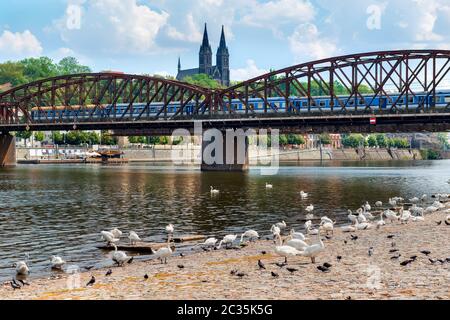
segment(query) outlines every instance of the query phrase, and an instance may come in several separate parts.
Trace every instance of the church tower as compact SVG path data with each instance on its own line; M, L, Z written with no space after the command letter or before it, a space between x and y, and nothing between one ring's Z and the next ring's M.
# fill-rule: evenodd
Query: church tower
M229 58L229 52L226 43L224 30L224 26L222 26L222 31L221 35L219 49L218 47L216 58L217 64L217 68L218 68L221 75L221 81L224 86L228 86L230 85L230 81Z
M205 22L205 26L202 45L200 48L199 57L199 73L203 73L209 75L211 74L212 68L212 52L208 37L207 26Z

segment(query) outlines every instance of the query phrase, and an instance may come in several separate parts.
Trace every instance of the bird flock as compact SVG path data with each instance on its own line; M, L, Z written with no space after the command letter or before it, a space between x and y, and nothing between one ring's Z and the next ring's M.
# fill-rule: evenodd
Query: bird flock
M343 233L351 233L350 239L355 242L358 238L357 232L376 228L380 229L388 223L406 224L425 221L425 215L445 209L445 205L441 201L448 201L450 194L439 194L431 196L436 200L430 205L426 206L428 195L406 199L399 197L389 198L387 203L389 208L383 209L383 201L376 201L374 205L377 209L377 213L373 212L370 203L366 202L354 212L349 209L347 213L348 224L338 227ZM315 206L311 204L305 208L305 216L307 220L304 224L305 233L299 232L291 228L283 238L282 233L289 227L285 221L278 222L272 225L269 231L274 241L273 253L285 259L276 265L281 268L288 265L288 258L299 256L309 258L314 265L316 263L316 259L325 249L322 234L330 241L334 233L336 221L324 216L320 217L320 222L317 226L313 224ZM196 244L192 249L199 247L206 251L217 250L223 248L233 248L235 242L239 239L239 247L245 246L245 239L251 242L261 238L256 230L247 230L240 235L236 234L225 235L220 241L216 237L207 238L204 242ZM115 228L109 231L100 231L101 240L114 249L110 258L116 266L122 267L133 262L133 257L128 256L124 251L119 251L117 245L123 236L123 232ZM30 284L17 276L26 276L30 273L29 262L29 255L27 254L25 259L14 264L16 275L9 284L15 290ZM175 228L173 224L169 224L164 228L167 235L167 246L162 247L153 253L162 263L167 264L167 259L172 256L174 244L172 242ZM62 271L66 262L61 256L51 256L50 261L50 269ZM134 231L129 231L127 238L132 246L142 241L139 235ZM391 250L392 260L399 259L401 255L396 248L393 240ZM331 264L327 262L316 267L320 272L330 272ZM437 221L436 225L450 225L450 209L448 209L446 218L442 221ZM416 260L418 256L413 256L401 262L401 266L407 266ZM449 258L445 259L428 259L432 264L449 262ZM304 201L309 198L309 194L300 190L300 199ZM247 274L233 269L230 274L241 277ZM211 186L210 191L211 195L217 195L221 191ZM262 261L258 259L258 269L267 269ZM93 275L86 286L91 286L95 284L96 280ZM428 257L431 252L423 249L420 253ZM291 274L299 270L290 267L286 268ZM370 247L368 251L369 256L374 255L374 248ZM266 189L273 189L273 184L265 183ZM108 269L106 276L112 275L112 269ZM271 271L272 277L278 277L278 273ZM387 239L393 239L395 235L389 235ZM178 265L178 268L183 269L184 265ZM89 271L93 266L84 268ZM342 257L338 256L336 260L340 261ZM143 278L148 279L147 273Z

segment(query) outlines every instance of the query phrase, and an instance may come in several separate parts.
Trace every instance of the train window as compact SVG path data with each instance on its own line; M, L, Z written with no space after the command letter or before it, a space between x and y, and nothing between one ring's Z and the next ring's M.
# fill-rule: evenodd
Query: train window
M325 107L326 103L325 105L325 101L320 101L319 104L320 107Z
M349 106L353 106L354 104L354 100L352 99L353 100L349 100L348 103Z
M446 96L444 100L446 104L447 103L450 103L450 96Z
M408 99L409 103L413 103L414 101L414 97L409 97Z
M364 99L360 99L359 102L360 105L365 105L365 100Z
M306 101L302 101L302 105L303 107L307 107L308 106L308 102Z
M398 100L398 104L404 104L405 103L405 99L403 98L402 98Z
M311 104L311 106L315 107L316 106L316 102L314 101L312 101Z

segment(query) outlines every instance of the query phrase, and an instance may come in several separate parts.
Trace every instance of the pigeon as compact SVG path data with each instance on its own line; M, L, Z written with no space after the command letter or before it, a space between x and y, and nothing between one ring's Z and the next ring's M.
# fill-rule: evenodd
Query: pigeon
M435 223L439 226L442 224L442 221L440 221Z
M266 269L265 265L260 261L262 260L258 260L258 266L260 270L262 269Z
M394 235L388 235L387 238L390 239L394 238L396 236Z
M434 259L429 258L428 260L433 264L434 264L438 261L435 259Z
M413 255L415 256L411 256L410 259L414 261L417 259L417 255Z
M244 273L244 272L240 272L235 275L241 278L247 275L247 274Z
M389 259L394 260L399 259L401 256L399 253L398 255L394 256L393 256Z
M323 266L317 266L317 269L322 272L327 273L325 272L330 272L329 268L327 268Z
M347 240L344 240L344 244L347 244L348 243Z
M445 223L448 227L450 225L450 221L449 223L446 219L445 222Z
M13 281L11 281L10 283L11 287L15 290L14 291L17 289L21 289L21 286L16 283Z
M431 251L427 250L423 250L419 252L427 256L431 254Z
M288 264L284 263L274 263L280 268L282 268L286 266Z
M95 267L93 266L85 266L84 269L88 271L89 271Z
M148 274L145 274L144 277L145 280L149 279L149 278Z
M180 269L184 269L186 267L184 265L180 264L176 266Z
M389 253L394 253L400 251L397 249L393 249L389 250Z
M106 274L105 276L109 276L112 275L112 271L113 270L109 269Z
M266 255L268 253L266 251L262 251L261 253L262 255Z
M412 260L406 260L400 263L401 266L406 266L412 262L414 261Z
M369 258L370 257L373 255L374 249L373 247L370 247L368 251Z
M356 241L358 238L359 237L355 235L351 235L351 239L352 241Z
M135 257L131 257L128 261L127 263L130 264L133 262L134 258Z
M93 286L95 284L96 280L94 276L92 276L90 280L86 285L87 286Z
M231 270L230 274L233 275L234 275L239 271L236 269L232 269L234 270Z
M181 252L179 256L182 257L186 256L182 253Z
M322 265L326 268L330 268L333 266L329 263L326 262Z
M297 272L298 270L299 269L291 268L287 268L287 270L291 273Z
M342 256L337 256L337 260L339 263L342 259Z
M19 282L22 286L30 286L30 283L23 281L25 280L20 279L18 280Z
M280 276L276 273L272 271L271 273L272 277L277 278Z

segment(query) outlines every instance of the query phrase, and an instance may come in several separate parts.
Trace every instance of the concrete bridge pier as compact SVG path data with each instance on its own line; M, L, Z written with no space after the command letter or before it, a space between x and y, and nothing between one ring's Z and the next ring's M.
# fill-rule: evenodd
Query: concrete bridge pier
M232 129L224 131L214 130L215 129L204 132L202 142L202 158L201 171L224 171L243 172L249 170L249 143L248 138L242 130L238 130L236 131Z
M0 133L0 167L11 167L16 165L16 156L15 137L7 133Z

